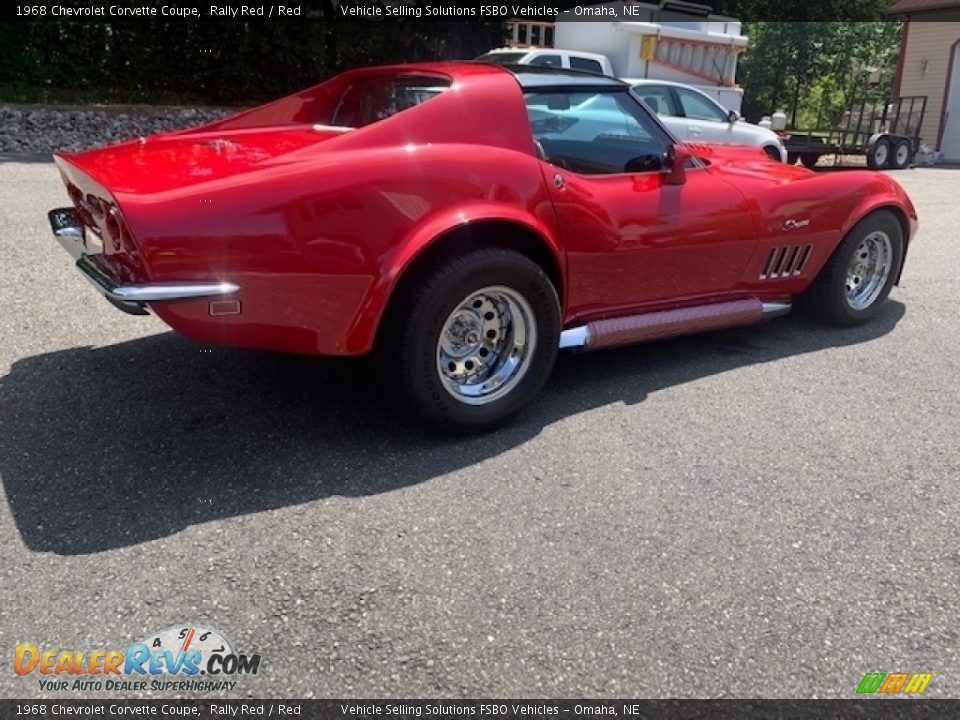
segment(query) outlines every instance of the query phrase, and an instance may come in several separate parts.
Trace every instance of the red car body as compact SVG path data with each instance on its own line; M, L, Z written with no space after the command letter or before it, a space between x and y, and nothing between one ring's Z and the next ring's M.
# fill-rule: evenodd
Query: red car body
M319 355L361 355L370 351L397 283L421 254L466 228L487 230L540 261L557 287L563 328L612 317L747 298L784 302L804 291L851 227L878 207L894 212L909 240L916 227L916 212L901 187L888 176L870 171L819 173L770 161L758 148L687 146L704 164L687 170L684 184L673 184L664 172L587 175L566 171L539 158L517 76L502 68L472 63L432 63L354 70L308 90L197 129L165 134L88 152L59 154L56 159L82 225L92 229L102 242L102 252L77 251L114 301L134 311L145 304L176 331L198 341ZM436 78L450 86L433 98L381 120L348 130L323 123L332 102L359 78L406 74ZM156 295L114 292L115 288L174 288L180 285L212 286L221 290L196 297L139 301ZM790 271L770 273L777 264Z

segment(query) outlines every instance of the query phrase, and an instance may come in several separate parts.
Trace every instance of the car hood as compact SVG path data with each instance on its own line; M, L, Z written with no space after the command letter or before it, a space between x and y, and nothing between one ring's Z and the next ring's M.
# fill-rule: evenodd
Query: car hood
M727 173L746 174L781 181L799 180L815 177L817 174L803 167L772 161L761 148L750 146L693 143L686 143L692 154L706 162L710 166Z
M748 133L751 137L756 138L758 143L773 143L782 144L783 140L777 133L770 129L751 123L749 123L741 119L736 122L736 129L741 133Z

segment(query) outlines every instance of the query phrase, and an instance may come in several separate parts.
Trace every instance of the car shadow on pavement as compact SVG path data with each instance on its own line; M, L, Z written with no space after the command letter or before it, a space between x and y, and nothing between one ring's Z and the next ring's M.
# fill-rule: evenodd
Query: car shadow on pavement
M892 331L906 311L901 303L889 301L873 324L853 329L826 328L794 315L765 324L603 352L562 354L553 378L538 400L510 425L481 437L449 438L426 431L380 396L368 374L376 369L363 362L296 357L198 346L170 332L100 348L81 347L19 359L0 381L0 477L19 533L29 549L66 555L95 553L164 537L198 523L298 504L334 495L353 497L387 492L469 466L526 442L554 421L607 404L642 402L649 394L717 373L834 347L868 342Z

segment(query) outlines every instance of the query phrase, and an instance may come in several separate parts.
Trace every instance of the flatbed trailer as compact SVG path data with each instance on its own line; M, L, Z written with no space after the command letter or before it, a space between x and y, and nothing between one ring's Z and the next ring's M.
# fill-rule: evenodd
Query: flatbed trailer
M911 164L920 146L920 132L927 105L928 96L899 96L882 103L855 102L849 111L845 112L836 127L783 132L782 136L788 155L788 163L793 164L800 160L805 167L813 168L824 155L834 155L837 163L841 155L864 155L870 169L903 169Z

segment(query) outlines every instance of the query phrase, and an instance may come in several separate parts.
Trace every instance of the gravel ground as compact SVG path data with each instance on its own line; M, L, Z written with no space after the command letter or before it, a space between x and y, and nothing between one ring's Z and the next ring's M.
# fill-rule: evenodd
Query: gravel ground
M960 471L960 325L956 320L960 256L955 230L960 173L934 168L897 173L916 201L923 223L900 286L875 323L859 329L827 329L793 315L763 325L601 353L565 355L544 394L515 424L487 437L453 440L430 436L375 396L359 364L198 347L167 331L157 319L124 316L94 294L48 234L44 212L64 201L56 171L50 163L0 163L2 237L0 385L0 631L8 670L0 675L0 697L41 696L36 680L9 673L13 645L24 640L55 648L120 648L156 629L193 621L219 628L243 651L263 654L261 673L240 683L232 696L850 697L865 671L934 672L928 696L960 696L958 478Z
M215 120L236 111L236 109L141 106L92 108L88 107L53 107L0 105L0 153L32 155L46 155L59 150L77 151L165 131L198 125Z

